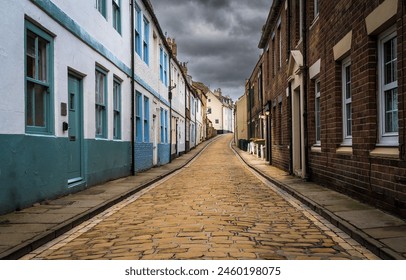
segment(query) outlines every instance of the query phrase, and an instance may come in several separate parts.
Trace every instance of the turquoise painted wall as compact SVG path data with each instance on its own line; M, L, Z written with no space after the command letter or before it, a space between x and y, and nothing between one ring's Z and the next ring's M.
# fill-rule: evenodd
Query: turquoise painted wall
M125 142L94 140L85 140L84 171L85 171L84 182L68 188L67 164L66 155L68 139L64 138L33 136L25 135L0 135L0 214L9 212L31 206L34 203L75 192L89 186L126 176L131 175L131 142Z
M85 149L87 156L87 162L85 163L86 169L86 181L89 186L105 182L111 180L131 175L131 142L123 142L103 140L92 140L85 140Z
M67 138L43 137L20 135L0 135L0 214L29 206L36 202L68 192L66 187L67 183L67 161L65 155L67 148Z

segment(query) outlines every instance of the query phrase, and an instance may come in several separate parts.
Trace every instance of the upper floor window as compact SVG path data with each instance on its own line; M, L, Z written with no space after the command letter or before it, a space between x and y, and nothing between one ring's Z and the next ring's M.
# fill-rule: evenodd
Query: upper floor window
M96 0L96 9L106 18L107 15L106 10L106 0Z
M349 58L348 58L343 61L342 66L342 89L343 111L343 144L351 144L352 140L352 104L351 81L351 62Z
M168 86L168 73L167 75L168 70L167 53L163 50L162 46L160 49L160 79L165 86Z
M121 18L120 1L122 0L112 0L113 21L113 26L121 35Z
M389 145L398 145L398 86L397 63L397 36L395 27L390 29L379 37L378 53L379 71L379 80L380 84L379 91L380 130L380 144Z
M149 22L144 16L144 21L143 19L144 24L143 49L143 59L146 64L149 65L149 31L150 25L149 27Z
M48 34L31 23L26 21L25 63L26 103L26 110L25 114L26 120L26 132L33 133L52 134L52 118L52 100L53 94L52 90L53 72L53 38Z
M134 33L135 31L135 50L137 54L141 57L141 52L142 54L141 48L142 50L141 44L142 46L141 39L141 33L142 23L141 10L137 4L135 2L135 20L134 24L135 28Z

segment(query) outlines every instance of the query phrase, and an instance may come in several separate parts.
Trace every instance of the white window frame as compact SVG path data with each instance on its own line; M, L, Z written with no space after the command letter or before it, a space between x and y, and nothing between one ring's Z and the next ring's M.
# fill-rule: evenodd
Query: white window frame
M319 15L319 2L318 0L314 0L314 19L316 19Z
M342 61L342 115L343 137L343 145L352 145L352 130L353 132L352 125L352 101L351 78L351 61L350 56ZM348 120L351 120L351 133L348 133ZM346 71L349 66L350 68L350 76L348 81L347 77L347 72ZM351 109L350 116L348 116L349 112L347 110L347 106L349 105L351 106L350 111ZM350 87L349 92L348 91L347 85L351 86ZM348 92L350 96L348 99L347 96Z
M379 141L378 145L387 146L399 146L399 135L398 131L394 132L386 132L385 125L386 121L385 114L385 92L389 90L398 89L398 83L397 79L391 83L385 84L384 65L384 44L389 41L395 38L397 44L397 36L396 27L394 26L380 35L378 39L378 63L379 91L378 95L379 111ZM395 74L397 78L397 64L395 68ZM396 60L397 58L397 52L396 54Z
M318 79L316 80L315 81L315 133L316 145L321 145L321 126L320 107L321 109L320 102L320 80ZM317 109L317 100L319 101L318 105L319 105ZM318 127L319 129L319 134L318 131Z

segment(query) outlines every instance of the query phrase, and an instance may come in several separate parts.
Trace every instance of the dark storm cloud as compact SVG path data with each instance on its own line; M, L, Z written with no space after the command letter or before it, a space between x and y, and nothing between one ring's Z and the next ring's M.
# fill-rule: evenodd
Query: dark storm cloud
M235 100L244 93L245 79L249 77L258 59L260 51L257 47L261 34L261 29L266 20L272 1L268 0L256 0L252 1L242 0L151 0L162 29L170 37L175 38L178 45L178 60L188 63L189 72L195 81L200 81L210 86L211 89L222 88L223 94L229 95Z

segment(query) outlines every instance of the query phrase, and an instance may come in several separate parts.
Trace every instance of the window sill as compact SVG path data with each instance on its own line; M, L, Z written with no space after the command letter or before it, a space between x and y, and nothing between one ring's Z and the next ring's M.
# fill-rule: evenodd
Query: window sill
M378 147L371 151L370 152L370 156L374 158L384 158L395 159L399 159L399 151L398 147Z
M318 13L312 22L309 28L310 31L318 21L319 19L319 15Z
M351 155L353 154L353 150L351 146L343 146L336 149L336 154L343 155Z
M311 152L316 153L321 153L322 151L321 150L321 146L319 145L315 145L311 147Z

